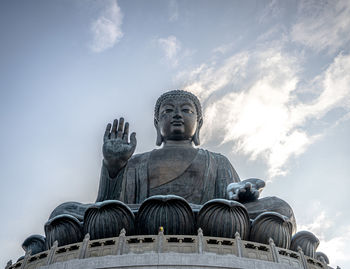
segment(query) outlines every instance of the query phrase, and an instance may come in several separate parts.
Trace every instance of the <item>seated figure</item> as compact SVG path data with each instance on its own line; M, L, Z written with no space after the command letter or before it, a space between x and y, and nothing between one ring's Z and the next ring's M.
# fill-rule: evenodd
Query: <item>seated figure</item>
M193 147L199 145L199 132L203 122L201 108L199 101L193 94L178 90L165 93L159 98L155 107L154 122L157 132L157 145L162 147L149 152L133 155L136 145L135 133L131 134L129 144L128 140L129 124L125 123L123 118L114 121L113 126L108 124L105 132L103 150L104 159L102 168L99 191L97 201L109 200L111 199L120 200L128 204L139 204L148 197L161 194L173 194L183 197L189 202L195 204L202 204L209 200L216 198L228 198L226 188L232 182L241 182L238 175L226 157L206 150Z
M295 218L291 207L284 201L275 197L266 197L258 200L259 195L265 184L261 179L249 179L242 181L229 161L225 156L195 147L200 144L199 135L203 122L201 105L197 97L190 92L179 90L165 92L157 101L154 112L154 123L157 133L156 145L161 147L145 153L133 155L136 147L136 134L132 133L129 140L129 123L124 123L124 119L114 120L113 125L108 124L104 135L103 152L104 157L102 166L98 196L96 202L101 202L109 200L118 200L136 208L147 198L157 195L175 195L183 197L194 208L198 205L202 205L210 200L219 198L229 200L235 200L244 205L248 212L250 219L255 219L260 215L267 212L280 214L290 223L292 232L296 230ZM62 214L72 215L80 221L83 220L85 210L89 205L70 202L58 206L51 215L50 219Z
M133 132L128 143L129 129L129 124L125 123L123 118L114 121L112 126L108 123L104 137L103 151L104 159L101 174L99 190L97 201L114 199L123 201L128 204L138 204L148 197L159 194L173 194L183 197L189 202L195 204L202 204L214 198L233 199L245 204L252 219L261 213L267 211L277 212L289 218L292 222L295 230L295 221L292 209L286 202L275 197L269 197L258 200L259 195L265 184L262 180L252 179L241 181L237 173L227 158L220 154L193 147L200 145L199 133L203 123L201 105L197 97L189 92L177 90L164 93L157 101L154 112L154 124L157 131L156 145L162 147L149 152L133 155L136 145L136 136Z

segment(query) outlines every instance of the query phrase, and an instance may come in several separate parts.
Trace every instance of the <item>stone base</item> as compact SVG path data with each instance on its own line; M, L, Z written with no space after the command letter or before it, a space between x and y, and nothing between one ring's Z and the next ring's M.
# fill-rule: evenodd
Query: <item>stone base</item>
M295 252L290 250L276 247L271 238L269 245L241 240L238 233L234 238L206 237L199 228L197 236L189 235L164 235L162 231L155 235L126 236L124 228L118 237L90 240L88 233L82 242L59 247L56 240L50 249L34 255L27 254L23 259L14 264L8 264L6 269L34 269L38 268L49 269L70 269L135 268L208 268L264 269L268 268L293 269L330 269L325 263L304 255L302 251Z
M99 269L105 268L112 269L116 268L121 269L141 268L144 269L175 269L182 268L205 269L211 268L216 269L228 268L237 269L292 269L301 268L278 263L244 258L240 258L234 255L220 255L211 253L195 254L171 253L145 253L143 254L128 254L116 256L109 256L81 259L76 259L63 262L59 262L51 265L39 267L42 269Z

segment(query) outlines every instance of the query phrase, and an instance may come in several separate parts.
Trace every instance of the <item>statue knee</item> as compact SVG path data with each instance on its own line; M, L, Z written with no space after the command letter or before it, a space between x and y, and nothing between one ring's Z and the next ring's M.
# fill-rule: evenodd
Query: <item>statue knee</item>
M262 213L267 212L275 212L287 217L291 222L293 226L293 234L296 230L296 222L294 214L292 209L290 205L285 201L275 196L270 196L272 197L266 197L250 202L244 203L248 211L250 219L254 219Z
M66 202L61 204L54 209L50 215L49 219L51 219L59 215L70 215L76 218L80 221L83 221L85 212L86 210L91 204L84 204L76 202Z

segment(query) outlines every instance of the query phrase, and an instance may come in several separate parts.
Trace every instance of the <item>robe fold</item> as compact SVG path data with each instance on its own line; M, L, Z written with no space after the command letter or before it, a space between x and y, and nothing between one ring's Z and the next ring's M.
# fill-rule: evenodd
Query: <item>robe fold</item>
M195 157L183 173L163 184L150 188L149 168L152 151L146 153L134 155L128 162L115 178L110 178L106 166L102 166L98 196L96 201L113 200L119 200L129 204L138 204L147 198L154 195L164 195L171 194L181 196L191 203L198 204L202 204L214 198L222 198L227 199L226 186L231 183L240 181L239 177L232 165L225 156L202 149L199 149Z

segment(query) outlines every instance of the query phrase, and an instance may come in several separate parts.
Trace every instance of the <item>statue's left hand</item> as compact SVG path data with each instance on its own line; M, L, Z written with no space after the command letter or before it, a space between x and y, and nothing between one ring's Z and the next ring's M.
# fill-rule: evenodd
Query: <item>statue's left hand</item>
M254 200L258 199L260 193L265 186L265 182L263 180L254 178L253 178L248 179L237 183L232 183L227 186L227 190L228 196L230 200L234 200L242 202L254 201Z

